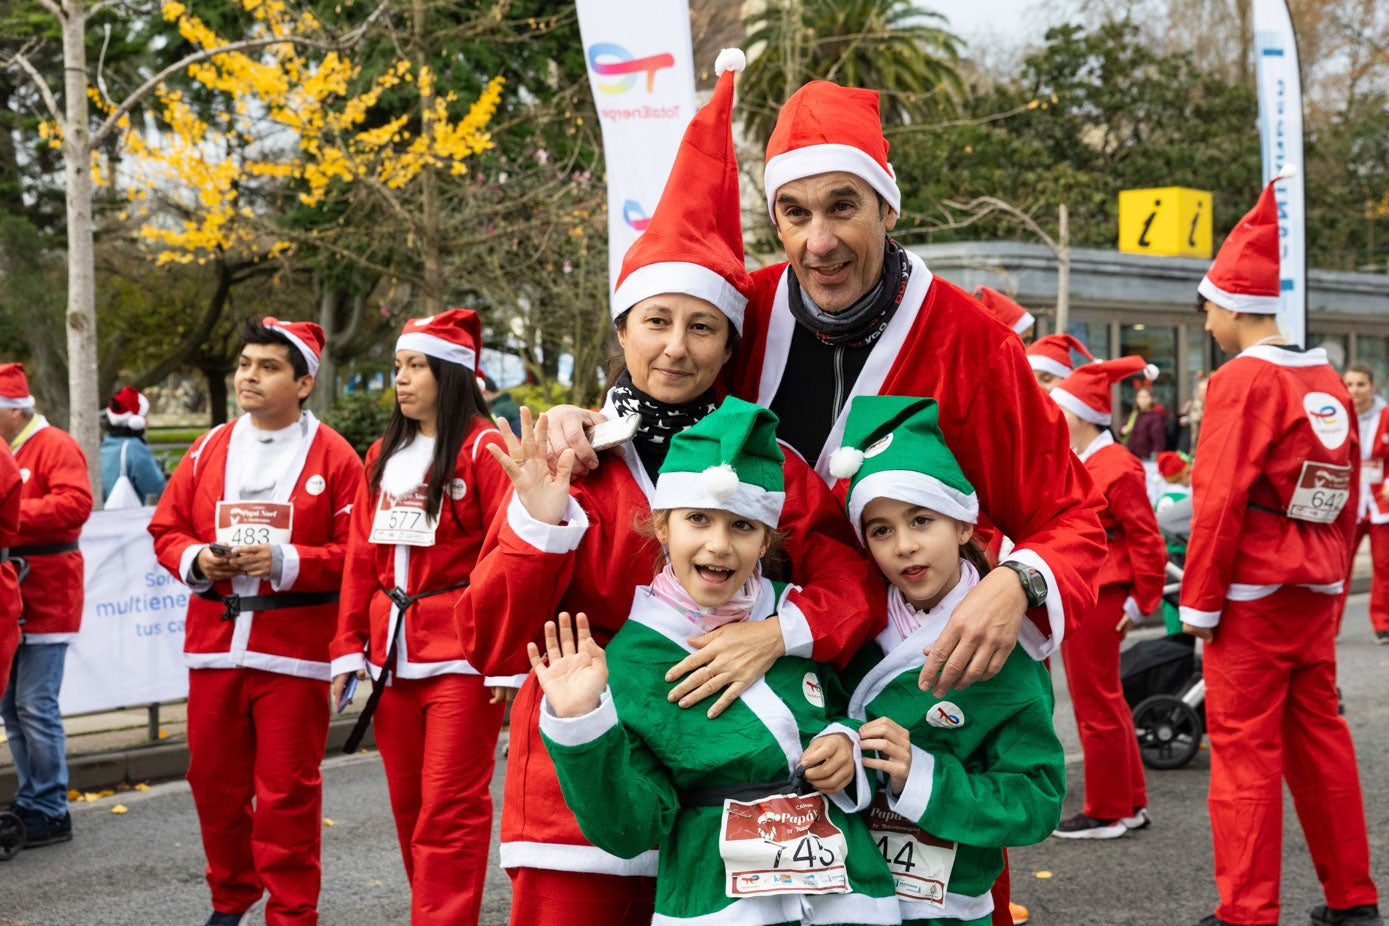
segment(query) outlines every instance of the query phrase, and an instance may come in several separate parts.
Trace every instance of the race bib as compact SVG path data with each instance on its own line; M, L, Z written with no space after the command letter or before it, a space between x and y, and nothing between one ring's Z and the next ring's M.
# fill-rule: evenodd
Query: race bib
M1372 459L1363 461L1361 473L1362 473L1362 484L1369 486L1377 485L1383 481L1384 477L1384 468L1382 459Z
M938 839L889 808L887 794L879 792L872 803L867 821L872 835L894 879L897 897L939 908L944 908L947 887L956 856L957 844Z
M405 496L393 496L383 490L380 495L369 540L375 544L422 546L432 546L435 541L436 523L428 517L425 506L427 486L421 485Z
M1337 520L1350 495L1350 479L1351 467L1305 461L1296 488L1289 503L1286 514L1289 518L1318 523L1331 523Z
M293 507L290 503L261 501L218 501L216 511L216 539L218 543L230 546L247 546L269 544L291 544L293 513Z
M845 865L847 845L842 831L829 820L826 798L819 794L804 796L791 794L774 796L753 802L725 800L719 848L726 870L726 896L736 898L773 894L809 894L848 893L849 887Z

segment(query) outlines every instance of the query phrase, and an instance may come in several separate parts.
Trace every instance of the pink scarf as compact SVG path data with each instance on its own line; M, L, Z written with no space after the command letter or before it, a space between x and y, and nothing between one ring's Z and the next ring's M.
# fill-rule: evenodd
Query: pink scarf
M749 619L760 591L761 572L760 565L756 567L744 586L733 595L727 603L715 608L708 608L698 604L681 584L675 575L672 566L668 564L653 580L650 587L654 597L683 615L703 632L708 632L726 624Z
M943 607L953 608L963 596L978 580L977 572L972 564L965 560L960 560L961 577L955 587L943 597L938 605L929 611L919 611L906 601L899 589L891 586L888 590L888 604L887 611L890 624L903 641L922 626L930 616L940 612Z

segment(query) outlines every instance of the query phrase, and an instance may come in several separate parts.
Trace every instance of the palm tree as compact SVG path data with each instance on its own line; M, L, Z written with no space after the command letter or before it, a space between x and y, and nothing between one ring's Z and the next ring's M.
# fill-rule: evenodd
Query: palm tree
M963 85L958 72L960 39L945 29L946 18L940 13L920 9L910 0L767 0L764 7L747 18L749 63L738 85L743 126L752 141L764 142L770 133L781 105L801 84L813 79L828 79L846 85L879 90L884 121L888 123L920 123L931 112L950 107Z

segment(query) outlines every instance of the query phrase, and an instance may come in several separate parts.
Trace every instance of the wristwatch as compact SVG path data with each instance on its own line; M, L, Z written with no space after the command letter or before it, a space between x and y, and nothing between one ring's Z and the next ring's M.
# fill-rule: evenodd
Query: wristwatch
M1013 561L1003 561L998 566L1007 568L1015 572L1018 576L1025 594L1029 608L1037 608L1045 604L1048 592L1048 586L1044 575L1038 570L1021 562Z

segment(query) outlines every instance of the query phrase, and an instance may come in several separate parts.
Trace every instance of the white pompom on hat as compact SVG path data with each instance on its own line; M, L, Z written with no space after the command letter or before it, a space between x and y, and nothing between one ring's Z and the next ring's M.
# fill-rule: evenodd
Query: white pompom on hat
M107 419L112 426L128 428L135 431L142 431L146 429L150 404L147 397L131 386L127 386L113 395L106 409Z

